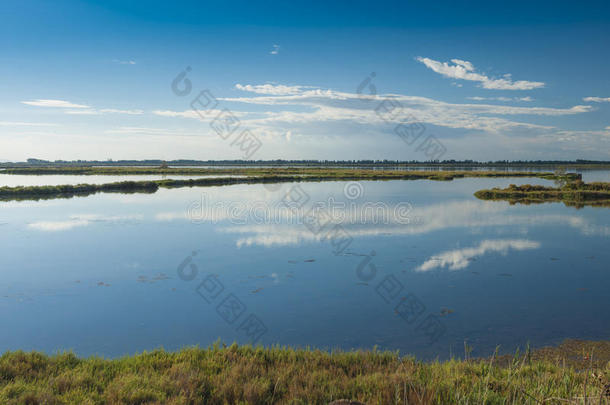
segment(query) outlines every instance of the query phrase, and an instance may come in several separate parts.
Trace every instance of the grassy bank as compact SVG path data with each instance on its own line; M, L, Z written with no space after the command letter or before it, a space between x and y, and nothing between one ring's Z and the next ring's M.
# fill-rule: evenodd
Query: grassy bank
M592 343L591 349L597 362L591 361L591 351L579 350L583 345L576 344L576 357L585 360L585 369L572 364L572 353L562 353L562 347L520 355L467 361L459 360L424 363L389 352L329 352L287 349L215 345L207 349L190 348L175 352L156 351L112 360L95 357L83 359L67 353L50 356L39 353L10 352L0 356L0 403L6 404L326 404L343 398L368 404L481 404L609 403L610 341Z
M213 169L111 168L45 168L43 169L28 169L24 172L17 168L20 174L92 174L130 175L134 174L193 175L226 174L239 175L239 177L201 178L181 180L132 181L109 183L97 185L92 184L16 187L0 187L0 200L32 200L58 198L69 198L75 196L84 196L100 192L154 193L158 188L168 188L266 183L374 180L428 180L449 181L456 178L473 177L533 177L547 179L559 179L572 180L581 178L579 174L565 174L559 175L549 172L527 172L463 171L405 171L401 170L391 171L339 169L300 169L296 168L284 169ZM44 170L44 173L36 173L36 170Z
M477 198L487 200L508 200L511 204L518 203L526 204L552 202L562 202L568 206L582 207L587 205L592 206L601 206L606 207L610 206L610 183L606 182L601 182L585 183L579 180L568 183L561 187L551 187L527 185L523 185L519 186L511 185L507 188L501 189L497 188L480 190L474 194Z

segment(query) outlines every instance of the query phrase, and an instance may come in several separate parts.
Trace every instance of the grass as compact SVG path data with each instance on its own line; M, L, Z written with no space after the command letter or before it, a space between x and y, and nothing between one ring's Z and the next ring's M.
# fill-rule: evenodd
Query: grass
M513 204L517 203L526 204L550 202L562 202L568 206L582 207L586 205L593 206L597 206L610 207L610 182L599 182L585 183L580 180L576 180L559 187L534 186L529 184L518 186L511 184L508 188L502 189L497 188L480 190L474 194L477 198L487 200L505 200Z
M158 350L111 360L98 357L80 358L69 352L49 356L36 352L6 352L0 358L0 402L7 405L18 404L324 404L343 398L368 404L510 404L608 403L610 368L610 340L593 344L605 358L605 363L592 363L583 371L562 359L554 347L551 351L560 357L548 355L536 360L531 353L496 358L423 363L409 357L400 357L397 353L376 351L332 352L274 347L269 348L215 344L207 349L187 348L177 352ZM591 356L590 351L580 356Z
M229 174L240 177L198 178L183 180L164 180L119 182L96 185L92 184L16 187L0 187L0 200L32 200L56 198L70 198L74 196L84 196L100 192L138 192L153 193L159 188L171 188L201 186L215 186L239 184L294 182L342 181L353 180L418 180L422 179L444 181L467 177L534 177L546 179L560 179L573 180L580 179L580 175L571 173L558 175L550 172L509 172L487 171L415 171L310 168L253 169L249 168L229 169L157 168L114 167L110 168L100 168L80 167L78 168L38 168L8 169L5 173L16 174L73 174L80 175L105 174L110 175L157 174L166 175L170 174L179 175L224 175Z

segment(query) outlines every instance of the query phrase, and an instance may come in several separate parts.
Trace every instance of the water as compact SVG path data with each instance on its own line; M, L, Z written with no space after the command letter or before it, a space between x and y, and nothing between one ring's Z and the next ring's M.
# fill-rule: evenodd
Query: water
M68 184L73 185L86 183L87 184L100 184L124 181L138 181L161 180L167 179L180 180L197 178L241 177L233 175L202 175L196 176L188 175L85 175L18 175L2 174L0 171L0 187L6 186L10 187L25 186L62 185Z
M519 178L470 178L444 182L425 181L337 182L286 184L276 191L271 185L242 185L202 188L162 189L154 194L99 194L81 198L0 203L0 318L2 322L0 352L17 349L51 351L70 349L81 355L119 356L162 347L173 350L188 345L207 345L217 340L246 343L258 338L258 343L345 349L381 347L428 358L462 355L464 339L474 348L472 355L490 355L498 344L504 353L530 342L534 347L557 343L566 338L609 339L610 331L609 261L610 211L606 208L574 208L555 203L530 206L478 200L472 195L477 189L529 183L552 185L546 180ZM332 213L346 234L337 234L330 240L322 236L331 225L316 234L301 220L315 201L335 208ZM279 202L290 189L294 200L301 195L304 209L291 211ZM337 255L346 240L350 245Z

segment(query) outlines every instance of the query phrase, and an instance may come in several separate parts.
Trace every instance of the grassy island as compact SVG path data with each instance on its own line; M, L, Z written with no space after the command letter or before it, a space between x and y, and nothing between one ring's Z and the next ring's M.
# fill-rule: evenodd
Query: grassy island
M562 202L568 206L582 207L587 205L609 207L610 205L610 182L599 182L585 183L578 180L570 182L560 187L550 187L534 185L520 185L522 186L511 185L507 188L501 189L497 188L480 190L474 194L477 198L485 200L505 200L513 204L517 203L526 204L550 202Z
M520 404L607 403L610 395L610 341L593 342L567 341L560 346L509 356L424 363L409 357L400 357L398 353L377 351L331 352L273 347L269 348L216 344L206 349L186 348L178 352L155 351L114 359L96 357L80 358L69 352L50 356L36 352L6 352L0 358L0 403L6 404L277 404L346 404L350 403L381 404Z

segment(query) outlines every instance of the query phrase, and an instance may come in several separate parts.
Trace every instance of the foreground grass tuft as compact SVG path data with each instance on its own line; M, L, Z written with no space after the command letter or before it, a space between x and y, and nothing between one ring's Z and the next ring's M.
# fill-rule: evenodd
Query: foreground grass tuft
M607 403L609 392L610 363L606 359L594 362L585 357L585 369L573 364L571 355L565 356L555 350L530 354L466 361L458 360L424 363L391 352L369 351L328 353L324 351L297 350L277 347L269 348L216 344L206 349L187 348L177 352L156 351L110 360L95 357L81 359L68 352L49 356L34 352L8 352L0 357L0 403L7 404L326 404L339 399L347 399L368 404L441 404L585 403L585 395L590 403ZM610 342L599 342L596 348L605 357L610 353ZM579 357L590 355L584 352Z

